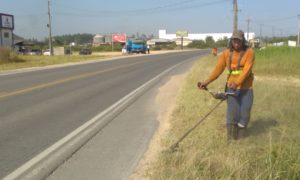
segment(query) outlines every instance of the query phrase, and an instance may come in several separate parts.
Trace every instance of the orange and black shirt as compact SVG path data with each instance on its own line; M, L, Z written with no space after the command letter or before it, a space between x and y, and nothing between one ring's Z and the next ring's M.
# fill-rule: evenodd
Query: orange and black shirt
M223 51L218 60L218 62L215 68L212 72L208 78L209 81L212 81L218 78L223 72L226 68L228 71L228 84L231 83L235 83L238 87L238 89L251 89L253 84L254 77L252 71L253 66L255 58L255 56L254 52L252 48L247 48L244 53L243 51L239 52L233 50L231 53L227 47L227 49ZM238 61L240 61L239 64L239 69L238 66ZM230 55L231 57L231 64L230 61ZM243 54L241 59L241 54Z

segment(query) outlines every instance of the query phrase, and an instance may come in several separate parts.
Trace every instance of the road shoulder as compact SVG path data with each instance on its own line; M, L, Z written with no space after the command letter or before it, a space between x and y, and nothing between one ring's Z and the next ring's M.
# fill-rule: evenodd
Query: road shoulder
M182 82L183 82L185 78L187 73L183 73L185 74L181 74L174 76L172 76L170 80L163 86L159 88L158 93L155 99L155 102L159 115L158 114L159 127L153 137L146 152L136 168L130 178L132 180L147 179L147 175L151 173L151 165L157 158L158 153L162 151L161 141L161 137L163 137L168 131L170 127L170 118L172 113L176 106L176 100L182 86Z

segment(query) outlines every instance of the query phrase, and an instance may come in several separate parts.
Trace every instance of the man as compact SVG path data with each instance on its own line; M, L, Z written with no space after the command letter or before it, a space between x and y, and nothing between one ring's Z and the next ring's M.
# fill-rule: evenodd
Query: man
M150 53L150 45L147 45L147 51L149 55Z
M229 43L229 47L223 51L219 58L218 62L215 68L207 79L203 82L199 82L199 89L206 89L209 84L219 77L226 68L228 69L228 75L226 84L225 89L226 92L234 93L234 95L228 95L227 100L227 115L226 119L227 133L228 140L242 138L244 134L250 119L250 114L253 102L253 93L252 86L254 77L252 71L252 69L255 57L254 52L251 48L248 47L244 36L244 32L240 30L233 32Z

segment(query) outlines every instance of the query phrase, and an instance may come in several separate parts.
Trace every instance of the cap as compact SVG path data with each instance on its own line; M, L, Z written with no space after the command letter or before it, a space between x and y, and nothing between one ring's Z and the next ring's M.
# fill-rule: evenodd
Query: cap
M240 30L236 30L238 31L234 31L232 34L232 37L230 38L234 39L238 39L243 40L244 38L244 32Z

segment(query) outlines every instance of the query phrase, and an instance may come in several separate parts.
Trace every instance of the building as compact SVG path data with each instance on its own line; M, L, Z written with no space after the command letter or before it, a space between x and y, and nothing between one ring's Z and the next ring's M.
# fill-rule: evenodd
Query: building
M147 45L149 45L153 47L157 45L163 45L170 44L174 42L173 40L163 39L152 39L147 41Z
M14 17L13 15L5 14L0 13L0 47L11 48L13 47L14 42L13 37L14 21Z
M192 41L195 40L205 40L209 36L213 38L215 42L216 41L221 40L225 38L229 38L228 39L231 37L232 33L195 33L187 33L187 31L183 37L186 42ZM167 34L167 31L165 30L159 30L159 39L164 39L169 40L176 41L176 44L181 42L177 39L182 38L178 36L178 33L171 34ZM248 37L248 33L245 33L245 37L246 39L249 37L248 41L249 40L255 39L255 33L251 32L250 32Z
M93 38L93 46L97 46L102 45L106 43L105 38L105 36L98 34L96 34Z

